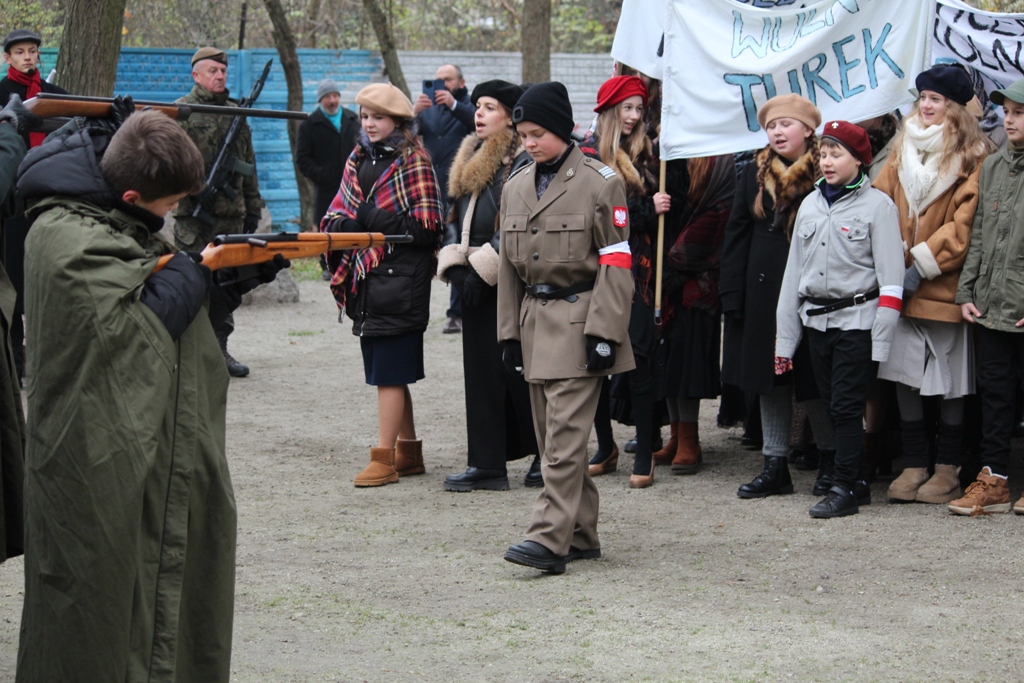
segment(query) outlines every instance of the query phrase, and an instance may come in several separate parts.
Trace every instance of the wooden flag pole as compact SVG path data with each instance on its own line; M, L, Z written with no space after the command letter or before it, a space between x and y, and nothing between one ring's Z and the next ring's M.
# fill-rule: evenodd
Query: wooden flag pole
M655 308L654 319L656 327L662 324L661 308L662 294L662 276L663 270L665 213L658 214L658 225L655 278ZM659 172L659 192L664 194L666 179L666 161L661 158Z

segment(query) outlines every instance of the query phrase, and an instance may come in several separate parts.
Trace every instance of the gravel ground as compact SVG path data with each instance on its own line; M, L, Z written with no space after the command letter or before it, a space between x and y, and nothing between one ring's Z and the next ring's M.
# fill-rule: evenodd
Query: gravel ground
M828 521L810 519L812 474L795 472L797 494L756 501L739 500L734 489L759 470L759 455L738 448L739 431L715 428L716 402L703 402L701 424L706 466L697 476L676 477L659 467L653 489L628 490L629 456L618 473L600 478L603 560L573 563L563 576L550 576L502 561L505 547L522 539L537 492L521 485L528 461L510 464L511 492L444 493L442 479L465 466L465 428L460 338L441 334L448 290L435 281L431 327L426 334L427 379L412 388L428 472L382 488L357 491L351 484L376 440L376 392L364 384L358 342L342 324L324 282L305 279L299 304L256 304L240 309L231 351L253 368L250 378L232 381L228 415L228 452L240 512L233 681L835 681L1023 681L1019 624L1022 602L1020 539L1024 518L1009 515L969 518L951 516L937 506L884 504L886 481L874 484L875 503L856 516ZM0 680L13 680L24 568L19 558L0 565ZM1010 481L1015 498L1024 478L1018 462ZM620 445L631 433L616 425Z

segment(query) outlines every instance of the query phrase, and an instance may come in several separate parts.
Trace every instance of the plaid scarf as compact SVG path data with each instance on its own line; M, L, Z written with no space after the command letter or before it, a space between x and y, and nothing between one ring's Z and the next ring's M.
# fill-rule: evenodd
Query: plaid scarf
M422 148L416 148L410 155L399 155L373 185L368 196L364 197L358 179L359 163L366 155L359 145L347 160L339 190L321 224L321 231L325 230L331 219L339 217L355 219L359 205L364 202L371 202L379 209L416 218L427 230L437 232L443 223L442 205L435 174L428 156ZM359 282L382 261L386 249L393 249L394 245L343 251L330 285L339 307L344 312L347 296L355 294Z

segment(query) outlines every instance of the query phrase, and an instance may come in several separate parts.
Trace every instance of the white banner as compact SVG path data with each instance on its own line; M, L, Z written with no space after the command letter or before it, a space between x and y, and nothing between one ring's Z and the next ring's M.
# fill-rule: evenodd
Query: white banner
M1014 14L983 12L974 8L959 0L939 0L933 34L933 57L936 62L948 61L960 63L976 70L983 77L986 93L1005 87L1024 76L1024 14Z
M662 69L659 51L662 46L661 28L667 11L667 3L663 0L624 0L611 50L611 58L656 79L661 79Z
M856 121L878 116L914 99L910 92L916 74L925 68L935 0L807 0L802 8L765 9L719 0L671 0L665 35L661 157L671 159L733 153L763 146L767 140L756 119L757 109L774 95L792 92L808 97L822 112L823 120L840 119Z

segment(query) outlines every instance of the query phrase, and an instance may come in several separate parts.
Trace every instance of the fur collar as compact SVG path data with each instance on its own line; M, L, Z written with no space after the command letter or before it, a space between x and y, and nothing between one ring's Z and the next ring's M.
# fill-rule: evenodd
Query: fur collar
M614 170L622 177L625 187L628 196L643 196L646 192L643 180L639 172L624 150L620 148L616 152L615 157Z
M817 175L813 153L810 149L788 167L780 156L771 152L770 147L766 147L757 156L758 167L762 168L770 154L771 160L763 175L763 191L773 199L775 215L773 224L784 228L788 237L791 233L800 204L804 198L813 190Z
M509 129L482 141L473 133L464 139L454 159L449 172L449 199L453 200L466 195L479 195L492 184L495 175L502 166L509 164L516 155L511 148L513 137L513 131Z

